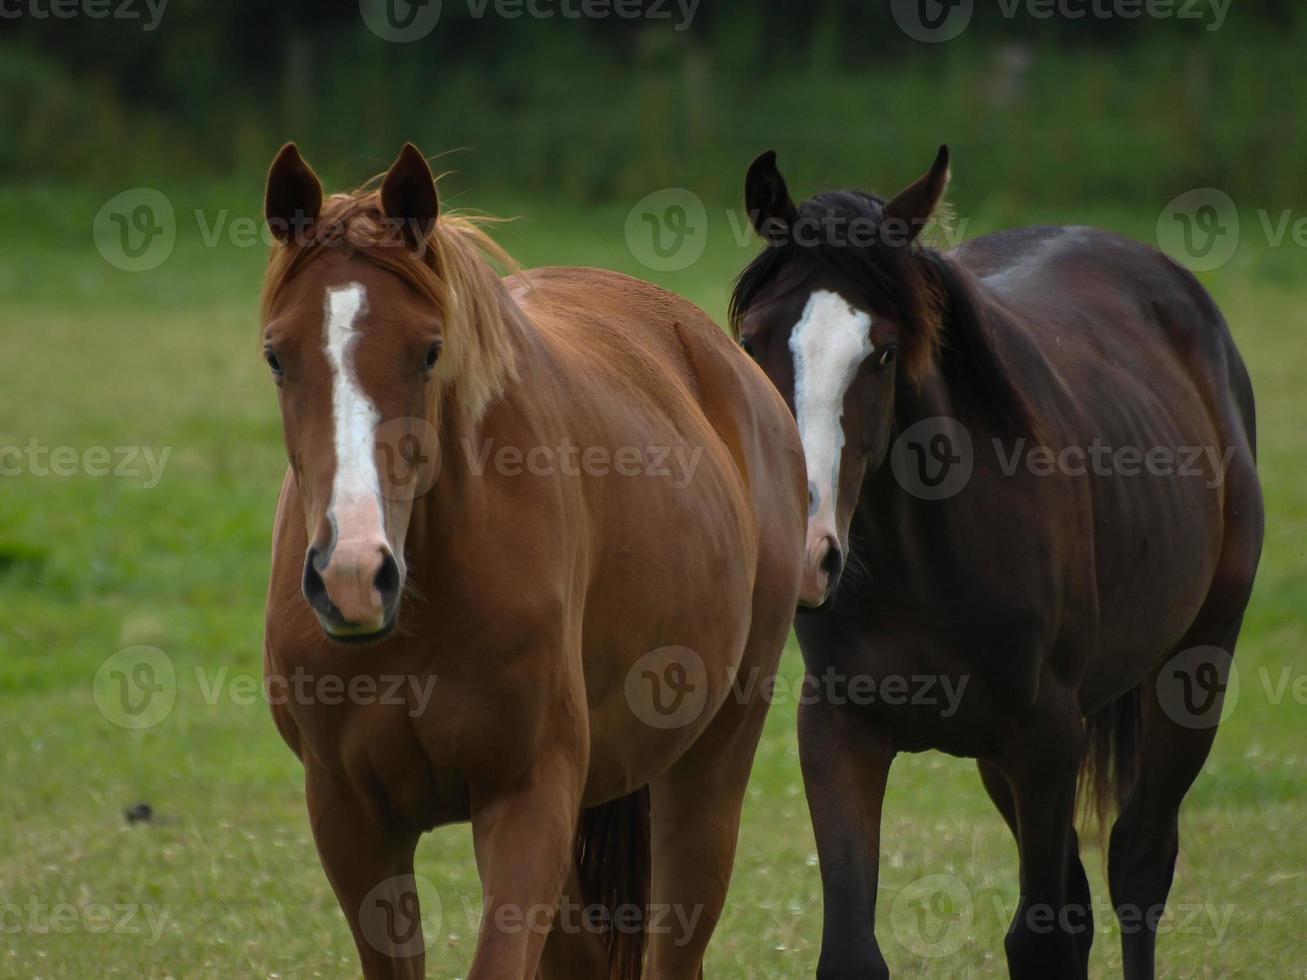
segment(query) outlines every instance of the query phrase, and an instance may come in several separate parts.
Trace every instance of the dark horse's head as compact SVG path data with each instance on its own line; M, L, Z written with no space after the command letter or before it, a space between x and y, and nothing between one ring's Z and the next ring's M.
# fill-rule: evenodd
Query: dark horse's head
M810 511L801 603L819 607L832 596L847 557L849 528L865 476L879 467L887 455L894 423L897 388L918 383L933 367L949 287L940 279L939 256L917 244L918 235L939 204L949 179L948 148L941 147L930 171L891 200L858 191L823 192L796 207L770 150L753 161L746 178L746 202L753 224L769 246L739 276L731 302L730 320L742 343L788 401L798 421L809 473Z

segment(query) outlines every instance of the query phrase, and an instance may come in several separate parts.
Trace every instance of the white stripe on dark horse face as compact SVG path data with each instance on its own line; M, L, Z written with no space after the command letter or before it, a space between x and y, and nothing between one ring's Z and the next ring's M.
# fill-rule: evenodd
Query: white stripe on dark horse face
M845 442L842 421L843 400L860 365L874 350L870 339L871 315L855 308L834 291L814 290L790 336L795 381L794 394L796 415L807 464L810 494L810 527L835 532L836 497L841 453Z

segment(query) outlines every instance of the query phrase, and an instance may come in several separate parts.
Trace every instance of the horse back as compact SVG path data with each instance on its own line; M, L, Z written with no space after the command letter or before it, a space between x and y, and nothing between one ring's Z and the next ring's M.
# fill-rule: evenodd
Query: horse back
M634 411L648 421L658 417L678 430L680 437L692 440L707 435L720 444L740 480L750 507L764 517L774 511L779 497L790 520L795 486L806 496L802 451L789 409L766 377L700 308L681 297L645 281L602 269L551 267L531 271L531 290L520 293L518 298L567 373L566 385L591 384L603 396L611 394L632 402ZM777 482L785 486L786 493L775 494Z

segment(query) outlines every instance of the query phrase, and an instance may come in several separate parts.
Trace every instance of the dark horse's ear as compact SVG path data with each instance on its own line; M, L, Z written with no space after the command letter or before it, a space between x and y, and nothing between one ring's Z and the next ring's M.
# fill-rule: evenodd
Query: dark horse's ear
M386 174L380 189L381 214L400 229L408 243L415 246L424 241L435 227L439 209L435 180L425 157L411 142L406 142L399 155Z
M301 156L295 143L289 141L281 148L270 167L265 192L265 218L272 233L283 243L291 242L319 217L323 198L322 186L313 170Z
M776 151L769 150L756 157L747 171L745 182L745 202L754 227L760 236L769 242L775 243L787 237L791 226L797 216L797 209L790 196L784 179L776 165Z
M902 191L885 206L886 220L892 219L904 226L907 233L907 242L915 239L940 203L950 179L949 154L947 145L941 145L929 171Z

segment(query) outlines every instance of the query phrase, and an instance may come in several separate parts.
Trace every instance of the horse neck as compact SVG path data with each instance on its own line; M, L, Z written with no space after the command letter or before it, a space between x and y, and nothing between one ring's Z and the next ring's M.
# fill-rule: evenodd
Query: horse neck
M468 405L454 385L447 385L439 397L440 403L432 406L428 421L436 429L441 458L438 476L429 491L415 498L410 522L409 551L418 551L420 560L440 562L442 548L460 548L459 533L467 524L473 507L485 500L485 484L495 473L494 451L500 447L495 435L506 426L512 427L523 409L515 390L530 383L539 351L530 321L509 295L505 295L503 322L508 357L512 367L503 381L503 388L481 405Z
M977 464L999 444L1010 450L1013 440L1042 441L1032 427L1027 385L1043 391L1056 375L1025 329L998 306L969 311L969 335L947 334L936 367L918 386L903 382L896 397L894 426L885 461L865 478L854 521L855 531L867 542L869 554L861 556L882 578L904 582L947 577L985 556L967 553L976 535L962 532L989 519L976 511L990 498L961 491L944 499L926 501L901 483L890 460L894 445L914 426L924 426L913 435L926 434L926 442L944 426L926 420L953 419L969 437L971 458ZM984 304L964 274L954 285L955 299ZM922 554L953 554L952 568L921 565ZM928 550L920 546L929 540L942 545ZM1019 363L1019 384L1009 370ZM907 466L918 465L915 456L908 455Z

